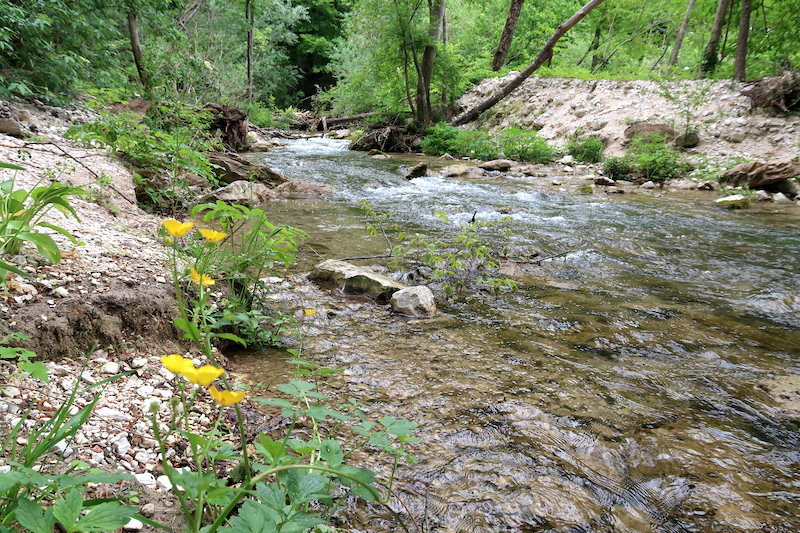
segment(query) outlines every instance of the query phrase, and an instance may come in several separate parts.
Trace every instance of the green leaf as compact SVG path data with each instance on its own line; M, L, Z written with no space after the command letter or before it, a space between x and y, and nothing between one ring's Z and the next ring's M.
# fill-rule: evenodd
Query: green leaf
M8 163L0 162L0 168L3 168L15 170L25 170L24 167ZM9 180L7 181L12 181L13 183L13 180Z
M311 391L315 389L315 385L308 382L297 380L291 380L288 384L282 384L277 386L278 390L295 397L304 397Z
M83 509L83 498L81 494L76 488L67 493L65 497L56 499L54 506L52 507L53 513L57 521L69 532L78 531L76 525Z
M292 505L299 505L323 498L330 497L326 490L329 482L328 478L320 475L297 469L287 471L284 477Z
M177 327L184 332L184 338L200 342L202 335L200 331L194 323L188 320L181 318L175 318L173 321L176 327Z
M281 516L278 512L266 505L258 503L252 500L246 500L242 506L239 514L231 518L229 522L230 526L223 527L219 530L224 533L274 533L279 530L278 527Z
M418 424L411 422L407 420L399 419L389 416L381 418L380 422L384 427L387 433L397 436L404 436L411 435L418 426Z
M61 258L60 250L53 239L50 236L39 233L31 232L18 232L15 237L18 239L27 241L36 245L38 251L45 259L51 263L56 264L60 262Z
M286 454L286 447L282 442L276 441L264 435L260 435L258 441L255 445L256 451L263 455L264 457L269 463L274 464L278 463ZM253 468L258 468L256 464Z
M52 533L57 519L54 517L52 508L45 509L41 506L25 498L18 499L17 507L15 511L15 517L18 523L23 527L34 533Z
M115 502L108 502L90 508L88 513L82 516L76 525L74 531L78 531L90 533L113 531L122 527L137 513L138 509L134 507L121 505Z
M21 369L32 377L45 383L49 383L49 379L48 370L44 363L37 361L22 361L20 364Z
M344 455L339 442L335 440L327 440L322 442L319 449L322 457L332 468L336 468L341 465L344 457Z
M215 333L211 336L213 337L226 339L240 344L244 347L247 347L247 342L243 339L235 334L227 333Z

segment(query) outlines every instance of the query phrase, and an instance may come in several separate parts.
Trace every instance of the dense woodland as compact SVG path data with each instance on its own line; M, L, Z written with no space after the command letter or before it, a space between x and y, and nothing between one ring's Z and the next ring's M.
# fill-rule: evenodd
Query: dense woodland
M211 101L247 107L254 121L266 122L274 110L292 107L340 115L368 112L407 114L423 124L452 118L452 103L480 79L527 67L537 58L542 65L538 74L609 78L686 78L709 77L747 80L797 68L800 57L796 30L800 11L792 0L594 0L582 8L581 0L234 0L0 0L0 97L14 94L62 104L79 95L98 93L121 99L139 95L153 99L202 103ZM572 17L576 24L570 29L563 26ZM560 24L564 35L554 43Z

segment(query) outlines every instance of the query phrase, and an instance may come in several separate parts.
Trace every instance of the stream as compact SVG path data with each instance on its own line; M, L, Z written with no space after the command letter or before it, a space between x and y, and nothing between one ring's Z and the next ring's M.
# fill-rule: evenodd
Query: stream
M284 297L297 308L314 305L320 310L307 325L304 353L324 365L345 370L331 386L367 405L375 416L389 415L419 423L418 442L408 449L420 462L399 469L396 507L410 531L453 532L800 532L800 404L779 403L763 390L800 374L800 210L795 205L744 212L728 211L712 206L716 194L577 194L578 180L544 170L541 177L490 176L479 180L432 176L406 181L400 170L422 159L439 166L447 163L420 155L380 160L347 150L347 142L323 138L291 140L277 151L252 157L291 178L328 184L338 191L329 198L274 201L266 208L271 221L300 227L310 234L299 263L307 270L322 259L383 254L388 247L382 236L367 236L359 203L363 200L408 231L446 238L471 220L497 220L510 215L511 236L489 228L493 246L515 257L546 258L511 272L520 288L495 297L487 293L466 294L440 306L440 317L418 321L394 315L385 307L309 286ZM369 508L360 512L354 531L400 531L392 514ZM435 210L446 212L449 223L434 215Z

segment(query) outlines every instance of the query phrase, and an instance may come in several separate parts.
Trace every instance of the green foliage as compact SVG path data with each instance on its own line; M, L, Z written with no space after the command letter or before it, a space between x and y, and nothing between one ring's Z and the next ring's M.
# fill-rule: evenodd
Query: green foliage
M432 283L441 288L445 295L450 296L465 290L487 289L491 292L496 293L504 289L516 289L517 285L514 281L501 275L498 271L503 253L492 249L490 245L497 233L511 236L510 217L505 217L497 221L478 220L461 226L456 233L446 240L442 239L434 240L423 234L408 235L399 231L394 237L399 243L391 246L392 266L409 270L422 266L429 270ZM382 233L391 243L388 233L396 229L387 225L390 215L376 212L366 200L361 200L367 231L372 234ZM444 212L436 211L435 215L446 224L451 223Z
M639 178L659 183L671 179L683 178L690 170L689 165L681 159L678 153L666 143L664 138L658 135L653 135L646 137L636 137L631 142L628 156L607 159L604 164L604 173L610 178L628 180Z
M426 153L437 155L448 154L458 157L465 156L483 160L495 159L501 154L519 161L542 163L551 161L556 150L534 132L513 128L509 128L496 137L487 132L476 130L464 130L445 124L439 124L430 128L421 143L421 149Z
M603 166L603 171L605 175L611 179L618 180L629 180L637 173L637 168L632 157L628 156L624 156L622 157L615 157L606 159Z
M70 196L84 194L83 188L58 183L55 171L47 170L39 182L46 180L52 181L50 185L36 185L29 191L22 189L15 189L15 177L0 182L0 257L18 254L25 241L34 244L41 255L51 263L58 263L61 258L60 250L52 237L41 232L41 228L46 228L66 236L75 246L80 244L68 231L61 227L43 220L46 214L54 208L67 216L79 220L76 212L68 200ZM7 271L20 272L5 263L0 263L0 287L4 287ZM22 171L22 167L0 162L0 167Z
M80 380L76 379L69 397L58 407L50 418L33 425L29 433L24 433L31 410L26 411L0 443L0 453L9 469L0 479L0 524L19 526L35 533L50 533L58 523L59 529L70 532L100 532L117 530L135 516L137 508L122 505L119 498L104 500L84 499L83 490L101 484L112 484L134 479L132 475L105 473L76 461L69 464L63 472L57 474L53 471L60 463L48 460L52 451L68 444L87 420L103 392L93 392L80 409L76 404L76 400L92 389L102 387L121 376L114 376L80 391Z
M507 128L500 135L498 141L500 150L505 156L514 160L535 163L544 163L551 162L556 151L554 147L550 145L535 132L528 131L515 128Z
M634 138L631 142L630 150L637 170L646 180L661 182L682 177L689 171L687 165L681 161L680 157L666 142L664 138L658 135Z
M294 262L298 241L305 237L305 232L289 226L271 224L265 212L260 209L253 209L238 205L230 205L220 201L215 203L203 204L194 207L191 212L191 216L201 216L205 224L218 225L228 236L208 267L208 274L224 276L238 308L244 311L252 310L254 302L254 292L265 290L259 280L279 264L285 267ZM201 261L203 250L195 250L195 258Z
M30 340L27 335L20 333L12 332L0 340L0 359L14 359L18 361L18 365L20 369L35 378L46 383L50 382L47 372L47 368L41 361L32 361L33 358L37 357L37 354L29 350L21 348L8 346L12 341L19 340Z
M140 201L158 213L172 213L189 198L188 184L181 176L185 174L196 174L214 183L216 179L212 166L204 152L221 149L219 140L212 138L209 130L211 117L208 110L198 110L178 104L155 103L151 106L146 116L130 112L113 113L103 112L95 122L72 126L65 135L89 146L97 144L109 147L112 151L142 169L151 170L161 177L160 181L143 177L144 172L135 175Z
M219 391L215 385L207 390L221 409L234 406L240 445L238 449L230 443L221 424L225 418L221 412L210 429L197 433L193 431L189 415L197 401L205 397L197 386L187 389L183 380L179 381L180 398L170 404L171 411L165 420L159 420L158 408L150 409L154 435L159 444L164 472L171 482L187 521L187 531L194 533L269 531L301 531L326 523L325 518L350 494L381 504L388 503L395 471L401 459L411 459L402 447L417 440L411 435L417 425L387 416L376 422L368 417L364 408L353 401L337 406L318 387L317 380L333 372L301 359L301 350L291 350L292 363L297 365L296 377L304 376L314 381L293 380L277 387L282 397L253 401L280 409L282 416L292 421L283 438L275 440L264 434L256 436L254 450L249 452L243 416L238 404L244 397L244 392L233 392L223 369L207 365L197 370L192 360L175 354L162 358L165 367L195 384L206 387L219 378L227 390ZM215 256L245 223L257 222L264 214L218 203L200 207L196 214L205 213L206 222L214 222L230 233L200 230L206 242L201 246L188 244L186 249L202 251L194 260L188 277L197 287L197 297L185 296L181 288L187 276L179 269L179 239L189 239L193 224L172 220L162 223L170 238L170 260L180 315L174 322L212 363L216 364L211 342L212 338L237 339L236 335L216 332L208 288L216 282L210 273L219 262ZM394 464L388 480L380 483L375 473L348 460L352 452L360 448L389 454ZM175 469L167 453L166 442L182 442L193 469ZM218 472L232 468L228 473L238 483L232 484ZM270 231L266 239L279 242L276 231ZM348 452L342 448L345 442L351 443ZM265 217L261 223L262 231L268 224Z
M568 152L578 161L586 163L597 163L603 160L604 146L602 139L597 136L590 136L583 139L574 138L570 140L567 146Z
M117 52L121 48L120 35L115 24L110 22L101 2L90 0L42 0L35 2L22 2L15 0L0 0L0 12L3 23L0 29L0 66L4 77L0 81L0 92L11 93L27 96L34 93L56 104L64 103L64 97L72 94L80 83L89 81L115 84L124 82Z

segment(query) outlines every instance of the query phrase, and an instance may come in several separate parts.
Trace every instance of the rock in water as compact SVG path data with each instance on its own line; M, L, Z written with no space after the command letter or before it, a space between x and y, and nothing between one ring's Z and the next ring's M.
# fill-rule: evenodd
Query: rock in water
M415 165L409 169L405 176L406 179L410 180L415 178L427 176L428 169L428 165L424 162L420 162Z
M380 303L388 303L393 293L406 288L407 286L388 277L377 273L367 268L361 267L339 260L326 260L315 267L314 271L308 276L309 280L323 284L334 285L349 294L356 294L369 296Z
M426 286L413 286L398 291L393 294L391 298L391 305L394 310L400 313L416 317L430 317L435 316L437 311L432 292Z
M745 196L740 194L736 194L717 199L715 202L719 206L728 208L729 209L749 209L751 205L749 198Z

